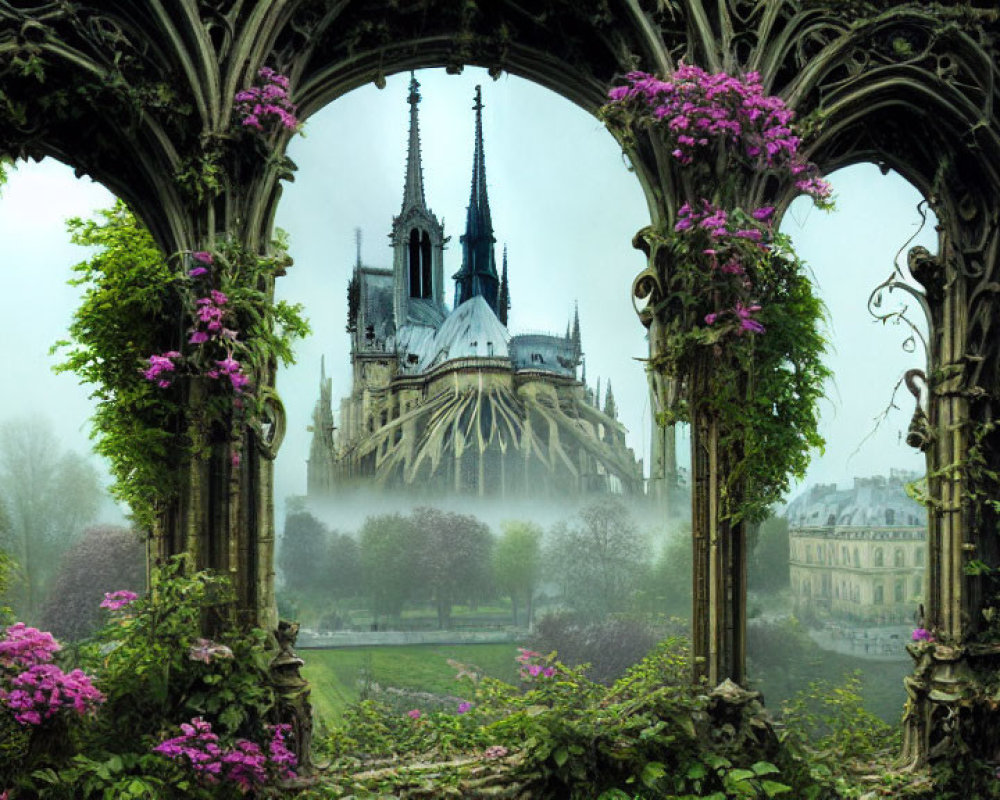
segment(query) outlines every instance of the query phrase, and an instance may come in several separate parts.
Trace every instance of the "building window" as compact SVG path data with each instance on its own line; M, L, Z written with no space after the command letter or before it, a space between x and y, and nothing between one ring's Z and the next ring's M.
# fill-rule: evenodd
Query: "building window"
M884 605L884 590L883 586L879 585L874 587L874 605Z
M841 557L842 564L846 566L850 566L850 560L849 551L846 546L842 546Z
M421 241L421 289L423 298L430 298L432 294L431 255L431 245L428 233L425 231L422 236Z
M856 568L860 568L860 564L859 551L856 546L853 550L853 566Z
M884 567L884 556L882 548L876 548L874 552L874 557L873 566L878 567Z
M425 231L421 233L417 228L413 228L410 233L407 252L408 260L409 294L410 298L428 298L432 297L431 245L428 233Z
M917 576L913 578L913 589L914 595L918 598L922 596L922 576Z
M894 552L894 567L905 567L905 556L904 552L902 548L896 548Z
M900 604L904 602L905 586L903 579L895 582L894 593L894 599L896 603Z
M916 566L924 566L924 550L922 546L921 547L917 547L914 553L915 561Z
M812 545L806 545L806 563L811 565L813 558L813 549Z
M895 509L885 509L885 521L886 525L895 525Z

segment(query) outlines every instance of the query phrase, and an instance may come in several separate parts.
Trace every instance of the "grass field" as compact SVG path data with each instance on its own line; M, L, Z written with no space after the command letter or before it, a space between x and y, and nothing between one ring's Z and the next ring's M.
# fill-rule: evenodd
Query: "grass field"
M313 706L319 718L332 718L359 699L359 680L367 670L371 680L382 686L460 696L468 685L455 681L455 669L447 664L448 659L475 666L484 674L511 682L517 682L516 644L482 644L478 645L451 645L392 646L322 650L301 650L300 654L306 662L302 675L311 683ZM811 647L782 659L780 667L754 671L750 676L752 688L763 691L768 707L777 712L781 702L799 691L806 690L810 681L824 680L836 685L857 669L862 672L862 693L866 708L891 723L898 721L905 696L901 679L912 669L908 662L889 663L868 661Z
M313 708L319 718L329 718L341 713L343 709L358 699L360 677L368 670L372 680L384 687L395 687L444 694L460 694L466 685L456 681L454 668L447 664L448 659L475 666L484 674L508 681L517 680L516 646L512 644L448 645L433 645L337 649L333 650L301 650L300 654L306 663L302 674L311 683Z

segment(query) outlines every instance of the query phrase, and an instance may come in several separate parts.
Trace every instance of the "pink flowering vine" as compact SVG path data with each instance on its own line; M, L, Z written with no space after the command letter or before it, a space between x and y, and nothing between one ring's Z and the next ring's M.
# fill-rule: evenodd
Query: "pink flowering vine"
M819 176L818 169L799 154L800 139L793 130L794 113L779 96L766 95L758 72L749 72L740 78L721 72L709 73L699 67L682 63L665 80L643 72L631 72L625 77L629 84L612 88L608 94L612 106L636 106L651 114L666 132L675 159L683 165L690 165L706 150L721 142L748 160L755 168L782 171L796 179L795 187L821 204L829 203L831 186Z
M282 128L295 132L300 125L296 115L297 107L289 100L290 82L287 77L268 67L263 67L258 71L255 85L241 91L235 95L235 111L241 126L263 133L268 133Z

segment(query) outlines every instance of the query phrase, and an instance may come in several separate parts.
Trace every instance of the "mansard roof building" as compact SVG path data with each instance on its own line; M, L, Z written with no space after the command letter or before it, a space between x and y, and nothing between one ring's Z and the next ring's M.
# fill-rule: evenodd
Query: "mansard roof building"
M368 486L399 490L414 488L423 494L464 494L501 497L578 495L605 492L632 494L643 492L642 466L625 443L625 428L618 420L609 383L605 405L577 374L584 362L578 313L564 335L533 334L511 335L507 326L510 304L506 247L499 273L487 190L480 87L476 88L473 170L460 268L454 275L454 308L446 306L443 259L446 240L442 224L427 205L423 184L418 113L419 83L411 76L409 98L409 139L402 207L391 226L392 269L379 269L361 264L360 249L348 290L348 331L351 336L352 387L340 403L338 425L334 423L331 383L323 371L313 422L313 438L308 465L308 495L319 499L343 488Z
M905 485L918 476L893 469L888 477L855 478L852 489L840 489L834 484L816 485L790 503L785 514L789 524L790 575L793 603L798 615L873 625L898 625L910 622L924 592L927 517L926 509L906 494Z

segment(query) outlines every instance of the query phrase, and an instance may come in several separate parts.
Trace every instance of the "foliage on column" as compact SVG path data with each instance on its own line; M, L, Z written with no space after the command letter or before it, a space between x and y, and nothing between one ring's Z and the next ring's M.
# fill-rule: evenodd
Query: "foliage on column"
M829 206L830 188L798 151L800 140L793 128L793 113L780 98L766 95L756 72L737 77L682 64L662 79L643 73L630 73L627 85L612 88L603 116L628 150L637 147L640 135L654 149L662 186L667 188L662 222L641 232L637 238L651 264L635 281L635 295L647 303L639 315L650 330L650 369L657 392L659 424L692 423L695 565L695 644L696 672L716 682L728 677L742 682L745 579L745 524L761 521L786 490L791 477L804 473L810 449L821 447L816 407L827 371L821 362L825 342L818 328L823 312L789 240L774 229L775 206L761 204L761 196L784 197L796 193L807 193L821 206Z

